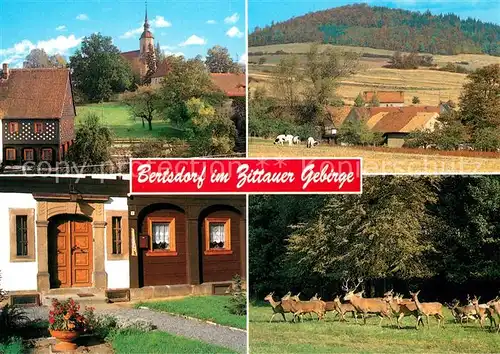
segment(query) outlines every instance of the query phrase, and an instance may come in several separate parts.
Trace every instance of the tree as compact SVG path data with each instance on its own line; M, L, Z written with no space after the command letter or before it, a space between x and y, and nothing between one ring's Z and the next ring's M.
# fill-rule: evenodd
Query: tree
M414 96L412 100L412 103L415 104L419 104L420 102L420 100L418 96Z
M474 131L473 139L473 143L474 147L478 150L485 151L497 151L500 147L500 127L488 127L486 128L479 128Z
M339 140L348 144L357 145L376 145L382 142L382 135L372 132L367 125L365 119L346 119L339 129Z
M224 98L224 94L216 89L212 81L202 62L195 59L186 60L182 57L168 56L167 59L170 70L164 78L159 92L160 98L160 108L164 114L164 118L180 128L190 119L186 105L187 101L192 98L202 98L208 103L212 105L217 105L221 103Z
M147 68L147 71L143 78L142 83L147 85L151 83L151 78L153 74L157 71L157 60L155 52L155 50L152 44L150 42L146 55L145 59Z
M61 67L61 68L66 66L66 60L59 54L55 54L49 57L43 48L36 48L31 50L29 54L27 55L23 64L23 68L42 68L57 67Z
M190 118L189 124L187 130L190 137L190 144L191 156L198 157L216 155L226 155L232 153L235 145L236 130L234 124L228 116L222 112L218 112L210 105L198 98L190 98L186 104L187 112Z
M158 63L162 63L165 58L166 57L164 51L162 50L159 42L156 43L155 51L156 59Z
M380 102L377 94L375 93L374 93L370 102L370 105L373 107L378 107L380 106Z
M500 64L494 64L483 67L468 75L468 81L464 86L459 100L460 110L460 116L463 123L473 129L488 128L492 128L500 126Z
M364 107L365 103L365 102L361 93L359 93L354 102L355 107Z
M299 69L299 64L298 57L294 55L282 57L276 68L274 75L274 85L276 93L279 97L283 99L286 105L289 109L293 109L296 105L299 99L300 88L303 78Z
M152 132L152 121L160 116L159 107L159 97L158 90L150 86L141 86L134 92L128 92L122 95L122 101L129 107L130 113L133 118L140 118L144 128L144 121L148 122L148 129Z
M264 65L262 64L266 63L267 60L266 57L262 56L263 57L260 57L258 62L259 64L260 65Z
M230 56L228 49L219 45L215 45L215 46L209 49L206 58L205 63L208 69L212 73L239 73L240 69L238 65L233 60Z
M134 78L131 68L128 64L122 57L118 48L112 44L111 37L103 36L99 33L95 33L90 36L83 39L81 48L76 50L73 56L70 57L70 66L75 89L82 95L84 100L92 102L106 101L110 99L113 94L120 93L133 88Z
M110 150L112 143L112 134L109 128L102 124L98 116L94 113L88 113L83 119L77 127L75 140L74 144L70 147L68 155L68 160L80 166L97 165L107 163L111 158Z

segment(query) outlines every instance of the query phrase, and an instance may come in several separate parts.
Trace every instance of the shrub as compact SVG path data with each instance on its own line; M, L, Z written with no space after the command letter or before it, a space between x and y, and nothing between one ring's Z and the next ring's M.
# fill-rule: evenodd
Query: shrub
M7 298L7 294L6 291L4 291L0 286L0 302L6 299ZM1 287L1 282L2 276L0 271L0 273L0 285Z
M231 297L229 301L229 305L226 307L231 314L242 316L246 315L247 311L247 298L246 293L243 289L242 284L242 280L239 275L235 275L232 280L233 282L230 293Z
M13 333L17 329L23 326L29 319L26 315L25 311L17 306L5 305L0 311L0 339L4 338Z
M8 338L4 343L0 343L0 353L5 354L21 354L26 352L22 341L21 338L15 337L11 337L13 338Z
M414 96L412 100L412 103L415 104L419 104L420 102L420 100L418 96Z
M500 128L480 128L475 131L473 137L474 141L473 142L475 149L483 151L495 151L500 148Z

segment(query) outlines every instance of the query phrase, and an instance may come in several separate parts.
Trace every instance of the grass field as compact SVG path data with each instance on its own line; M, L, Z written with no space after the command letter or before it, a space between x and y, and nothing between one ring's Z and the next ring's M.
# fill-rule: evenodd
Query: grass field
M361 157L363 160L363 173L481 173L496 172L500 171L500 159L450 156L428 155L403 153L399 152L392 152L387 148L388 152L372 151L349 147L322 145L317 146L313 148L306 148L305 144L292 146L284 145L282 146L273 144L273 140L249 138L248 156L252 158L266 157L270 158L274 157L279 158L302 157Z
M246 316L240 316L232 314L225 308L229 303L230 296L193 296L180 299L161 301L155 301L136 304L136 307L145 306L153 310L178 314L210 321L223 325L242 329L246 329Z
M183 131L172 127L164 121L153 121L153 130L149 132L147 124L143 129L141 120L137 119L132 119L126 106L119 103L111 102L98 104L89 104L76 107L77 113L76 124L82 119L86 113L95 113L101 118L103 123L111 129L115 138L122 139L132 139L160 137L182 137Z
M466 80L466 75L462 74L436 71L427 69L407 70L388 69L381 67L387 63L387 59L381 58L362 58L360 71L355 75L341 82L337 92L347 104L352 104L359 92L367 90L405 90L405 105L411 105L413 96L419 96L422 105L437 105L440 101L446 101L450 99L457 102L462 87ZM272 78L271 74L275 66L284 55L261 55L266 58L265 65L249 64L250 91L260 86L268 88L267 93L271 93L270 85ZM500 57L485 55L462 54L453 56L433 55L435 64L443 65L449 62L469 62L468 69L475 69L489 64L500 63ZM275 45L249 48L249 53L255 52L274 53L280 49L288 53L298 53L300 63L306 63L305 54L309 49L311 43L292 43L294 44ZM393 51L369 48L341 46L332 46L343 51L351 51L381 55L392 55ZM260 56L249 56L249 62L258 62ZM323 48L330 45L322 45Z
M111 341L112 346L116 354L145 353L201 353L236 353L228 349L199 341L158 331L144 332L131 330L129 331L121 331L114 335Z
M303 323L293 323L275 322L278 316L274 318L273 323L268 323L272 313L271 306L251 306L250 311L249 340L250 346L250 353L310 353L314 352L327 353L486 353L500 353L500 335L480 328L478 324L470 323L463 326L454 323L450 313L446 310L446 328L438 330L436 320L431 318L430 329L426 327L417 331L415 327L415 318L404 317L403 322L404 329L398 329L385 320L382 327L378 326L379 319L374 317L367 320L367 325L355 324L353 319L348 316L348 323L341 323L333 319L333 315L328 314L326 321L318 323L316 319L311 320L305 315ZM287 320L291 320L291 315L287 313Z

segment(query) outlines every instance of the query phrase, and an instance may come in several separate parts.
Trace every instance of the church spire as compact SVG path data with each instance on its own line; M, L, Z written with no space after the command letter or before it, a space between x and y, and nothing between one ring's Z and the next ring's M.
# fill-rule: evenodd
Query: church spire
M147 0L145 2L145 16L144 29L147 30L149 29L148 17L147 12Z

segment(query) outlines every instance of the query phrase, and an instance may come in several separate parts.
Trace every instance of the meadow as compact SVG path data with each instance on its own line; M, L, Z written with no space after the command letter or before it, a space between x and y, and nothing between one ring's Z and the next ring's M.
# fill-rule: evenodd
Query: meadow
M374 58L362 57L360 61L360 68L358 73L342 81L336 91L346 104L352 104L357 95L362 91L369 90L405 90L405 105L411 105L413 96L418 96L422 105L438 105L440 101L452 100L457 102L463 85L466 81L466 75L464 74L437 71L424 68L413 70L403 70L384 68L388 58ZM305 53L309 50L311 43L294 43L288 44L253 47L249 48L249 86L251 91L258 87L266 87L269 94L272 94L271 84L272 80L272 75L275 65L279 63L280 59L290 54L270 54L279 51L297 54L300 63L306 63ZM467 62L466 68L473 70L491 64L500 63L500 58L487 55L461 54L452 56L433 55L434 63L442 66L449 62L456 63ZM389 57L393 55L394 51L361 47L331 46L341 51L349 51ZM265 64L258 64L261 57L265 57ZM321 50L331 45L325 44L321 46ZM259 55L251 55L259 52L269 54Z
M346 316L348 322L340 322L330 313L326 316L326 320L321 322L313 315L314 320L304 315L304 321L300 323L283 322L282 317L275 316L273 322L269 323L272 312L270 304L250 305L249 337L250 353L310 353L314 352L343 353L485 353L493 353L500 352L500 335L481 328L478 323L471 322L462 326L455 323L451 313L445 308L446 323L445 327L438 330L435 319L430 318L430 327L415 329L415 318L404 317L403 322L404 328L400 329L385 320L382 326L378 326L379 319L374 317L369 318L366 325L356 324L350 316ZM291 315L286 313L287 321L291 321Z
M421 150L426 154L418 154L402 152L394 152L391 148L387 148L387 152L379 151L373 151L368 148L364 149L356 147L347 147L322 144L313 148L306 148L305 144L289 146L274 145L271 139L249 138L248 156L253 158L266 157L270 158L313 157L330 157L334 158L349 157L361 157L363 161L363 173L429 173L433 174L440 173L481 173L498 172L500 168L500 158L487 158L464 156L444 156L435 154L431 151Z
M94 113L101 117L102 123L108 127L113 133L115 139L138 139L147 138L170 137L176 137L181 138L183 135L183 131L171 126L166 121L157 120L152 122L153 130L149 132L147 122L144 128L140 119L133 119L130 115L128 108L123 104L115 102L105 102L107 103L89 104L76 106L77 115L75 123L78 124L87 113Z

